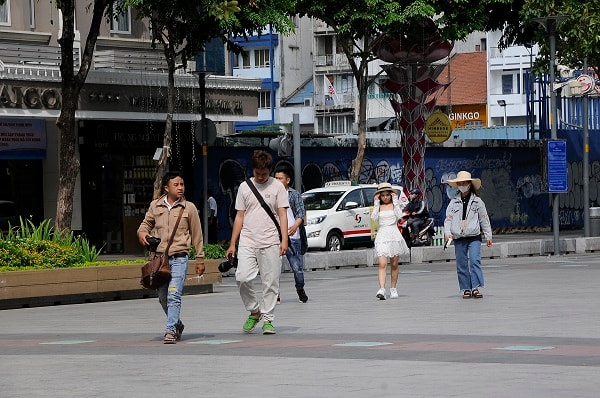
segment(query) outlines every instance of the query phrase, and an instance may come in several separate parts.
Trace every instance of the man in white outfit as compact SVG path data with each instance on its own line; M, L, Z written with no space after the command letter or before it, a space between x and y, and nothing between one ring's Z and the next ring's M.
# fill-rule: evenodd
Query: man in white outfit
M243 326L243 332L251 333L259 322L263 318L263 334L276 334L273 326L274 312L279 291L279 280L281 272L281 257L288 251L288 238L280 239L280 231L288 231L287 218L288 194L283 184L271 176L272 157L266 151L255 151L252 159L253 177L250 181L255 187L277 219L279 226L275 224L246 182L240 184L235 203L236 213L229 247L226 253L227 257L235 255L236 245L239 237L238 264L235 276L243 303L250 314ZM260 302L254 289L253 281L259 273L262 280L262 298Z

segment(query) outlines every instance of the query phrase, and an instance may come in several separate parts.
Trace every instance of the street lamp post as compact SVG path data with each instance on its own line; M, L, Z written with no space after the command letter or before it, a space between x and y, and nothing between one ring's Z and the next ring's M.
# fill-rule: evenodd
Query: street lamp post
M551 137L553 140L557 139L557 122L555 114L556 110L556 94L554 89L555 75L556 28L559 23L567 17L556 14L551 16L533 19L545 27L549 36L549 59L550 109ZM551 193L553 229L554 245L554 255L560 255L559 228L559 198L557 193Z
M505 133L506 138L508 139L507 124L506 102L506 101L502 99L501 100L497 100L498 105L503 108L504 112L504 117L503 122Z
M590 229L590 210L589 206L590 204L589 197L590 199L589 188L589 123L588 119L589 117L589 97L588 92L585 92L583 99L583 155L583 179L584 213L584 236L589 237L591 232ZM585 56L583 66L583 73L588 74L588 60Z
M202 168L203 192L202 196L203 204L202 208L204 209L202 216L203 237L205 245L208 242L208 213L209 211L207 203L208 195L208 174L207 170L208 166L207 157L207 131L206 106L206 78L212 73L205 71L196 71L192 73L197 76L199 80L200 94L201 127L202 162Z

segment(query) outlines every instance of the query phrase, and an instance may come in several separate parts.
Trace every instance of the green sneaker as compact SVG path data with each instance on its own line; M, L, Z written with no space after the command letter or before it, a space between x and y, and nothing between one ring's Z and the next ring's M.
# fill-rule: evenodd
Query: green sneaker
M253 331L260 320L260 315L257 317L250 315L243 325L243 331L247 333L251 333Z
M271 322L264 322L263 327L262 325L263 334L275 334L276 332Z

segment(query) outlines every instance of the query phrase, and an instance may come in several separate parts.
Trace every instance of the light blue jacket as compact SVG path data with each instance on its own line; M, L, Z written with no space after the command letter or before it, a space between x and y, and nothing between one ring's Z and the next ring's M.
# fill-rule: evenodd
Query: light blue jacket
M446 210L446 217L444 223L445 236L452 235L453 239L478 236L483 231L485 240L492 240L492 232L490 220L484 203L481 198L473 194L470 195L465 221L462 220L463 206L460 193L451 200Z

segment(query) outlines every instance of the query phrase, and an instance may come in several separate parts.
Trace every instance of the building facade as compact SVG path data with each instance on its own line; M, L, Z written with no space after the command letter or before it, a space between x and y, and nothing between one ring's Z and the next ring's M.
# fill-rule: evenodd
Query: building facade
M74 199L72 230L84 232L94 244L108 252L142 251L135 238L135 231L151 198L156 165L153 158L157 148L162 148L166 114L167 76L165 59L161 50L152 48L147 22L136 18L134 9L101 25L89 75L80 96L76 114L79 143L77 150L81 166ZM56 215L60 136L55 123L60 113L61 103L60 48L57 41L61 34L62 20L53 2L8 0L0 8L0 139L0 179L8 189L2 191L0 199L14 201L18 206L20 215L39 221ZM176 107L172 132L171 167L181 170L189 183L186 192L190 197L198 197L193 177L196 160L203 155L195 139L196 127L200 118L199 83L193 64L176 75ZM257 98L261 83L258 79L214 75L207 78L205 112L215 124L218 131L225 131L232 122L256 121L258 116ZM81 54L91 19L86 2L76 2L75 69L81 64Z

